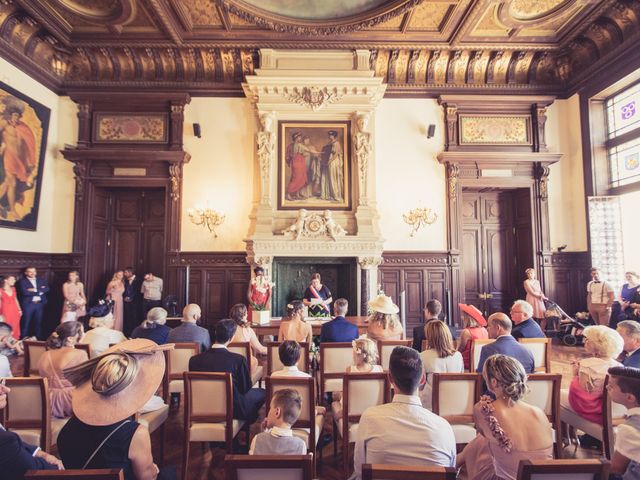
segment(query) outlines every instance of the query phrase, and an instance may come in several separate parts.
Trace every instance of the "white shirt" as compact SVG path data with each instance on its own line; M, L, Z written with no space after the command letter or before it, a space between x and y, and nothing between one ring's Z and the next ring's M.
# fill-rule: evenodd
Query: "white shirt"
M80 343L89 344L91 348L91 358L94 358L104 353L108 349L110 344L116 344L126 340L126 338L122 332L117 330L109 329L105 327L96 327L86 333Z
M34 278L27 277L28 281L29 280L36 292L36 294L38 290L37 287L37 280L38 279ZM41 301L41 297L37 295L36 295L32 297L32 301L37 303L37 302Z
M609 296L608 294L613 292L613 289L609 283L605 281L601 281L596 283L595 281L590 281L587 286L587 293L591 293L591 304L609 304Z
M624 423L617 427L617 432L615 440L615 450L625 457L635 462L640 462L640 431L628 424ZM627 417L631 416L640 415L640 407L635 407L627 410Z
M464 364L462 356L460 352L456 351L453 355L443 358L438 357L438 352L434 349L429 349L420 353L426 377L426 383L420 395L421 400L424 407L430 410L432 409L432 397L433 373L464 373Z
M364 463L427 466L437 466L454 467L456 456L456 441L450 424L444 419L423 408L418 395L408 395L396 394L391 403L370 407L363 414L360 420L355 447L354 460L355 472L351 479L360 479L362 467Z
M296 365L292 366L283 366L282 370L272 372L271 377L303 377L307 378L312 376L306 372L300 371Z
M0 355L0 378L2 378L9 377L7 378L13 377L10 367L10 366L8 358L4 355Z

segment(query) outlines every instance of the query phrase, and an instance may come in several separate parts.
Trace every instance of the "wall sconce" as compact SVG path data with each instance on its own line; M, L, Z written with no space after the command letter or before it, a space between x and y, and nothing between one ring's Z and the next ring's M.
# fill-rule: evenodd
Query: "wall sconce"
M190 207L187 211L192 224L206 226L216 239L218 237L214 229L221 225L224 221L226 217L209 207L204 208L200 206L196 206L195 209Z
M402 215L405 222L412 227L412 231L410 237L414 236L418 229L424 226L432 224L437 220L437 214L430 208L416 208Z

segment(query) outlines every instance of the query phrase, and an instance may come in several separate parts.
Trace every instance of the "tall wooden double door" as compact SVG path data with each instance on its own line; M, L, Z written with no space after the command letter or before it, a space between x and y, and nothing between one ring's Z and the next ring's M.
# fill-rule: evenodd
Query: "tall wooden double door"
M508 312L513 301L524 296L523 282L525 277L524 270L529 267L533 267L534 260L532 226L531 191L527 188L507 190L485 189L465 189L462 196L463 200L462 216L463 222L462 261L464 276L464 297L466 303L475 305L486 315L499 311Z
M88 285L92 287L91 296L94 301L104 295L104 289L115 271L132 266L140 276L147 272L152 272L158 276L163 276L165 267L165 189L98 189L93 197L91 250L88 254L89 258Z

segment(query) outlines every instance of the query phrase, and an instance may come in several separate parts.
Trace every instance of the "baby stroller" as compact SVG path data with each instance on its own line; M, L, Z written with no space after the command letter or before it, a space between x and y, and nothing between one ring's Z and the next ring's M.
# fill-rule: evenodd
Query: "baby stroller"
M585 339L582 333L587 326L595 324L590 318L588 314L580 313L576 314L576 320L565 313L563 309L553 302L549 301L549 307L545 315L549 314L549 316L554 315L559 323L556 335L559 340L565 345L570 346L583 345Z

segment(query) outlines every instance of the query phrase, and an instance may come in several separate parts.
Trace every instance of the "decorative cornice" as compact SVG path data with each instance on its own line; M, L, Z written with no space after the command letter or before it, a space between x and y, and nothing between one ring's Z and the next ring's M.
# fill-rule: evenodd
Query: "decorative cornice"
M387 251L383 253L383 262L382 269L385 266L399 265L406 266L415 266L434 265L445 266L450 264L449 254L446 252L432 252L430 251L402 252Z

